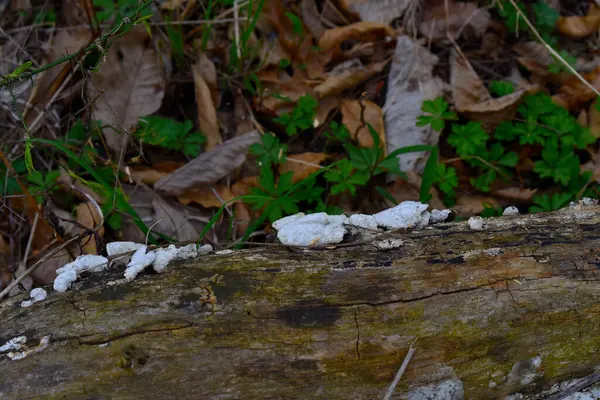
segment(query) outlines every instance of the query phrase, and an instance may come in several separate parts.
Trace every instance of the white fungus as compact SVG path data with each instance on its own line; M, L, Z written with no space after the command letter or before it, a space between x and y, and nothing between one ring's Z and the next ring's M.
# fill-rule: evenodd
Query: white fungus
M277 230L281 230L284 226L294 222L295 221L305 216L305 214L303 213L299 213L285 217L282 218L272 223L272 227Z
M470 217L468 221L469 228L472 230L483 230L484 228L484 222L482 217L476 216L474 217Z
M14 338L7 341L4 345L0 346L0 352L4 352L12 350L17 350L21 349L23 344L25 344L27 340L27 336L19 336Z
M437 223L443 222L447 220L452 212L452 211L448 209L440 210L434 209L433 211L432 209L430 223L434 224Z
M55 279L53 286L55 291L62 292L66 291L70 287L73 282L75 282L81 273L86 271L93 272L98 272L103 270L108 266L108 261L106 257L95 255L85 255L79 257L74 261L65 265L65 266L56 270L57 276Z
M116 242L112 242L107 244L106 248L108 256L113 256L119 254L127 253L133 251L137 250L145 245L144 244L127 241L118 241ZM131 256L124 256L113 260L116 265L125 265L129 263Z
M166 248L161 248L147 252L147 246L142 244L131 242L113 242L107 244L107 253L111 256L129 252L135 249L135 253L130 257L125 257L120 260L127 260L127 267L125 271L125 280L132 281L142 271L148 266L152 264L156 272L163 272L171 260L183 260L210 253L213 249L210 244L204 245L199 248L196 244L191 244L177 248L174 244ZM75 261L57 270L57 276L54 282L54 290L61 292L68 290L71 285L83 271L96 272L104 270L108 266L108 261L105 257L93 255L86 255L78 257Z
M35 288L31 290L30 295L30 299L26 300L21 303L21 307L29 307L33 304L37 302L41 301L47 298L47 291L42 288Z
M413 228L422 228L428 224L431 214L426 211L429 205L411 201L406 201L396 206L376 214L374 216L379 226L390 229Z
M149 265L153 262L156 256L154 252L150 252L146 253L147 246L140 247L132 256L130 261L127 265L126 270L124 274L126 280L130 282L135 279L135 277Z
M365 214L354 214L349 217L349 224L357 227L375 231L378 227L377 221L374 216Z
M40 340L39 345L31 348L25 348L24 350L15 352L11 351L7 355L10 359L14 361L23 359L30 355L43 351L48 345L50 341L50 336L43 336ZM22 348L20 345L19 348L14 350L21 350ZM25 342L21 343L24 344Z
M519 211L517 207L513 206L510 206L503 210L503 216L515 216L519 215Z
M302 216L283 225L274 223L273 226L280 226L277 236L280 241L285 245L304 246L323 245L341 243L346 232L344 225L347 222L348 218L342 215L338 215L330 216L323 212Z
M381 250L388 250L397 248L402 246L404 242L400 239L396 238L392 239L388 239L376 240L371 243L378 249Z

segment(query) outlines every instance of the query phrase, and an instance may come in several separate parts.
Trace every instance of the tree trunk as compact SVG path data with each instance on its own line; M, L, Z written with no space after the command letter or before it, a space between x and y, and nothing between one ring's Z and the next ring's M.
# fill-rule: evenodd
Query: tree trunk
M24 334L31 346L50 334L49 347L18 362L0 355L0 398L5 399L61 398L238 399L382 399L413 341L416 350L396 390L395 398L426 399L424 386L444 382L445 390L454 391L453 398L482 399L502 398L517 391L532 399L556 390L556 383L592 374L600 361L600 302L599 265L600 232L598 207L574 207L554 213L487 220L484 231L469 230L466 223L443 224L419 231L390 234L405 241L397 250L381 251L368 244L324 250L302 250L274 247L238 251L227 255L212 255L173 265L165 274L143 273L132 283L122 281L122 267L86 276L65 293L50 293L49 298L28 308L19 307L24 295L0 303L0 344Z

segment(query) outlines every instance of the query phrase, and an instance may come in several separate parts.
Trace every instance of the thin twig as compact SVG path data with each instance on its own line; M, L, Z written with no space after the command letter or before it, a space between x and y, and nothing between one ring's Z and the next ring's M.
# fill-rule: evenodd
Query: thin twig
M239 14L238 0L234 0L234 27L235 43L238 62L241 60L240 37Z
M529 28L538 41L542 43L546 48L553 56L556 59L571 73L577 77L578 79L598 96L600 97L600 92L592 85L582 76L555 50L545 41L529 20L522 11L517 5L514 0L509 0L515 10L521 17Z
M414 344L416 340L411 344L402 364L397 372L384 397L384 400L390 400L396 388L396 387L405 371L415 351Z

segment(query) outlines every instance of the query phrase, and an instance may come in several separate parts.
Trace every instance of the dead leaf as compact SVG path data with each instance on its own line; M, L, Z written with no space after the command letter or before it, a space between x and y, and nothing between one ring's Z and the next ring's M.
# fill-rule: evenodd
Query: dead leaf
M367 21L364 21L337 28L329 29L325 31L319 40L318 45L323 52L340 52L340 46L344 41L351 40L355 40L363 42L368 42L383 40L387 37L395 39L397 34L393 28L386 24Z
M590 133L596 138L600 138L600 112L597 108L595 103L591 103L588 113L588 117Z
M466 218L475 215L479 214L485 209L484 204L493 207L498 207L499 205L498 201L494 198L486 196L474 195L471 194L467 195L458 195L457 200L455 206L451 208L456 212L458 216Z
M241 236L245 233L252 219L252 213L248 204L239 201L234 204L234 208L236 228L236 233ZM250 188L258 186L258 176L251 176L240 179L233 185L231 189L235 196L242 196L250 193Z
M165 83L154 47L148 45L148 36L143 27L139 27L118 38L113 42L108 50L107 60L101 64L99 71L92 74L89 86L90 98L95 99L94 112L94 119L102 121L104 125L110 126L103 130L108 147L113 151L120 152L126 142L118 133L136 126L140 117L148 116L159 109L164 95Z
M66 76L62 76L62 72L65 65L60 65L45 71L33 78L35 83L34 87L27 103L27 106L23 112L25 123L31 133L35 133L37 129L43 126L42 121L45 113L51 99L59 88L60 84ZM47 64L53 63L68 54L73 54L88 43L91 37L89 29L83 28L71 30L59 30L53 40L46 55L47 59ZM58 97L64 97L64 94Z
M558 84L562 84L571 77L570 73L564 71L557 74L552 73L548 70L548 66L554 63L555 61L551 54L545 46L539 42L529 41L530 42L518 43L511 48L520 56L517 59L519 63L532 73L531 81L543 86L547 83Z
M196 187L186 190L182 195L178 196L179 201L184 205L188 205L189 203L194 202L206 208L218 208L235 197L232 191L227 186L221 185L214 186L216 187L208 186Z
M594 99L596 95L592 90L575 76L571 76L558 90L556 94L552 98L554 102L570 110L577 110L586 103ZM596 90L600 89L600 67L599 67L588 73L582 74L583 78L591 84Z
M199 232L189 220L187 208L171 205L166 201L159 197L155 197L152 203L155 211L155 220L159 222L154 225L153 230L160 232L170 237L175 238L179 241L185 241L198 240L199 236Z
M513 186L511 187L507 187L495 190L492 191L495 196L503 197L505 199L510 200L517 201L521 203L530 203L533 197L537 193L537 189L522 188L517 186Z
M374 147L373 139L366 124L370 124L379 135L382 147L385 148L385 130L383 116L383 112L378 105L369 100L363 100L364 114L359 100L343 100L341 106L342 122L348 129L353 139L357 140L362 147ZM361 114L363 114L365 125L361 120Z
M216 146L222 143L222 139L217 118L216 108L210 88L203 75L206 73L206 68L202 68L201 64L196 63L192 67L192 71L195 84L195 93L197 105L198 119L200 129L207 139L204 150L208 151L212 149Z
M101 217L96 207L90 202L84 202L86 203L81 203L76 206L76 217L78 223L89 229L95 228L101 220ZM85 254L98 254L96 239L94 235L91 235L84 239L83 247ZM97 233L101 238L104 234L104 229L103 226Z
M592 2L589 10L586 16L574 16L560 17L556 24L558 31L564 35L574 39L582 39L590 36L597 32L600 25L600 7Z
M365 21L376 22L384 24L390 24L393 20L402 16L405 12L407 13L412 9L419 7L420 0L342 0L338 3L348 12L357 14L361 20Z
M321 36L322 36L326 29L323 25L317 7L315 0L302 0L300 5L302 14L302 20L309 30L314 38L318 41Z
M354 87L370 78L384 69L388 61L370 64L365 67L358 58L349 60L338 65L329 72L325 81L314 88L314 93L318 98L322 98L326 96L335 95L339 94L345 90Z
M453 51L451 57L451 82L453 98L457 111L461 112L474 104L480 103L492 99L490 94L476 72L473 69L469 61L455 51Z
M458 39L459 35L464 35L471 38L480 38L485 31L489 23L491 17L489 11L485 8L478 8L476 3L472 2L462 2L448 1L448 8L451 12L446 17L446 6L444 2L440 2L434 6L425 8L419 30L422 35L426 38L434 41L447 38L447 32L455 39Z
M384 109L387 150L391 152L403 147L421 144L438 144L439 133L428 127L416 127L417 117L422 114L421 107L424 100L430 100L442 95L443 82L433 75L433 70L439 59L417 42L406 36L399 36L388 78L388 87ZM400 169L406 172L417 170L420 174L425 162L426 152L402 154L399 158Z
M315 117L316 126L320 126L326 123L330 113L334 110L338 108L342 100L339 96L328 96L319 100L319 105Z
M307 178L311 174L321 169L319 164L328 158L328 155L324 153L307 152L307 153L296 154L288 156L285 162L279 166L279 173L282 174L291 171L293 172L292 179L293 183L296 183Z
M209 151L202 154L174 172L160 179L155 185L155 189L164 191L174 195L180 195L187 189L200 184L206 184L213 183L241 165L245 161L249 146L260 141L260 134L254 130L241 136L233 138Z
M527 92L524 88L508 95L497 98L492 98L490 94L477 74L472 68L468 60L454 52L451 58L451 81L454 101L458 112L464 113L469 119L481 122L489 131L503 121L512 119L516 113L519 105Z

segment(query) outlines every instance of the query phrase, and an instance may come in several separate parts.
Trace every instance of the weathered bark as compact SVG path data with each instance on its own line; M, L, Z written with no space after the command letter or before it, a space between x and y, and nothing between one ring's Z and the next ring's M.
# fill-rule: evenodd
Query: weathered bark
M591 374L600 361L600 262L597 256L600 245L599 207L586 207L549 214L489 220L485 231L469 231L464 222L396 235L405 241L397 250L379 251L368 245L330 250L297 251L285 248L263 248L207 257L175 265L164 274L143 273L132 283L108 283L122 278L122 268L84 277L69 293L51 293L48 299L29 308L20 308L21 297L0 303L0 345L15 336L26 335L34 345L45 335L52 335L47 349L17 362L0 356L0 397L4 399L54 398L301 399L381 399L414 339L416 351L397 389L398 398L415 388L450 378L462 381L466 398L481 399L500 398L519 391L531 398L558 382Z

